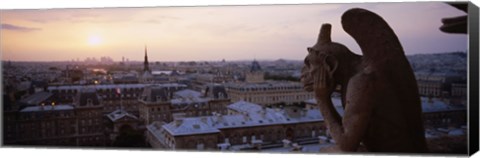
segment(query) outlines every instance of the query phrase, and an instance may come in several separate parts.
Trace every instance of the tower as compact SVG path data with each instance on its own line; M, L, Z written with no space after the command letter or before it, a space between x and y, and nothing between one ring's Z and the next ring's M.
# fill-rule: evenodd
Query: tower
M150 72L149 66L147 52L147 48L145 44L145 48L144 52L145 50L144 64L144 72Z
M144 65L143 74L140 78L140 83L151 83L153 81L153 77L151 73L151 71L149 67L147 52L147 48L145 44L145 48L144 52L145 50Z
M259 63L255 60L254 60L251 65L250 70L246 72L246 77L245 81L251 83L259 83L264 82L264 73L261 68Z

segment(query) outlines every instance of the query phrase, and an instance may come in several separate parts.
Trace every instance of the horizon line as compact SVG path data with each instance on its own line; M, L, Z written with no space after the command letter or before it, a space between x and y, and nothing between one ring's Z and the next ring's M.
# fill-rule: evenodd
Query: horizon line
M191 61L198 62L220 62L224 60L227 61L251 61L255 60L264 61L285 60L291 60L295 61L302 60L304 59L281 58L262 58L258 59L255 57L256 58L243 59L239 59L229 60L225 59L211 60L150 60L150 62L193 62ZM15 62L72 62L72 61L71 59L67 60L17 60L1 59L1 62L10 62L8 61ZM405 56L420 55L430 55L438 54L459 53L463 53L467 54L470 52L466 51L450 51L448 52L437 52L409 54L405 54ZM143 60L139 59L141 60L130 60L127 62L143 62ZM84 60L87 58L91 58L89 57L85 57L84 59L77 61L73 61L74 62L85 62ZM111 60L116 63L120 63L123 61L121 60ZM101 57L107 57L111 59L111 57L107 56L100 56L100 60ZM102 61L98 60L97 59L97 63ZM97 57L92 57L95 58Z

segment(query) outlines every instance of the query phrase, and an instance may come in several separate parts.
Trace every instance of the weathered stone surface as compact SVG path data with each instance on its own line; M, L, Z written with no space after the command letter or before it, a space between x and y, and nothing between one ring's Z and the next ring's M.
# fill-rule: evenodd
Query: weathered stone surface
M353 37L361 48L363 56L356 55L343 45L331 41L330 34L331 24L324 24L321 29L318 41L314 46L308 48L309 53L305 59L305 65L302 71L302 81L306 90L314 92L320 109L331 134L337 145L333 150L344 152L352 152L359 151L359 146L364 146L370 152L409 152L418 153L427 152L423 123L421 115L421 104L413 72L406 58L402 47L395 33L381 17L374 13L364 9L354 8L345 12L342 17L342 25L345 31ZM340 91L345 112L343 118L338 114L333 106L330 97L337 87L341 87Z

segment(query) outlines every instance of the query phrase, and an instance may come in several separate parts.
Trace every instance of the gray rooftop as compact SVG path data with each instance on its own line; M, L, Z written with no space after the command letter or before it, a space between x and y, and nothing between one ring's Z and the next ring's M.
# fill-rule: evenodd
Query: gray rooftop
M211 126L210 127L207 121L208 117L201 117L199 118L187 118L181 119L181 123L177 126L175 121L171 123L163 125L162 127L167 131L173 135L176 136L183 135L198 134L217 133L221 131L216 128Z
M148 102L153 102L168 101L173 98L175 92L186 88L186 85L180 84L172 84L168 85L153 85L145 87L141 97L142 97L142 100Z
M342 117L344 114L344 110L343 108L341 99L338 97L332 97L331 99L333 104L336 109L336 110ZM308 104L316 105L317 103L316 99L312 98L314 99L311 99L304 101L307 105Z
M38 105L42 102L46 100L52 96L52 93L46 92L38 92L36 93L31 95L21 100L20 102L32 105Z
M422 110L424 113L433 112L452 111L460 110L464 110L467 108L461 107L457 107L448 105L447 103L443 101L436 98L428 99L430 98L425 97L421 97L421 100ZM342 115L343 115L344 109L343 111L342 104L340 98L334 97L332 97L332 102L337 109L338 112ZM310 99L303 102L310 104L316 104L316 100L314 99Z
M262 107L256 104L244 101L240 101L236 102L227 106L228 109L230 109L234 110L238 112L243 112L252 113L257 112L262 110Z
M250 83L244 82L230 83L226 84L227 87L232 88L274 88L288 88L299 89L303 89L303 87L301 83L300 82L284 81L264 81L266 82L256 83Z
M220 84L210 83L211 84L207 84L205 90L205 96L216 99L224 99L228 98L228 95L225 86L224 86Z
M239 109L244 113L231 115L221 115L197 117L185 118L163 125L162 128L173 136L186 135L192 135L219 132L220 129L229 128L247 127L262 126L282 124L289 124L309 122L323 121L323 117L321 116L320 111L316 109L308 110L300 110L296 116L288 113L284 110L267 108L263 109L260 105L241 101L236 103L231 107L236 108L237 106L244 105L251 106L249 107L255 110L243 109Z
M185 90L181 90L174 93L175 98L176 97L185 98L198 98L202 96L202 94L200 92L189 89L183 89Z
M422 111L425 113L436 112L453 111L462 110L466 110L466 108L464 107L459 107L451 106L446 103L445 102L435 98L430 99L426 97L421 97L421 99Z
M69 105L57 105L53 106L50 105L46 106L33 106L27 107L19 111L22 112L35 112L48 111L52 111L69 110L73 110L74 108L73 106Z
M191 98L182 98L172 99L170 100L171 104L176 105L188 105L198 103L206 103L211 100L207 98L202 98L195 97Z
M132 119L137 120L139 119L135 116L129 113L122 109L118 109L114 111L108 114L107 113L107 117L113 122L117 122L116 121L125 117L131 118Z
M251 65L250 68L250 72L257 72L262 70L262 69L259 63L257 62L259 61L254 60Z

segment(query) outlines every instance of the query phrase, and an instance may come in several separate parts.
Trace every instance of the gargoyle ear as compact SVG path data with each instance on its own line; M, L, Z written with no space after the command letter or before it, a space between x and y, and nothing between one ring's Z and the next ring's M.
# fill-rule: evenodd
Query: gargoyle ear
M331 43L331 24L326 23L321 26L320 32L317 42L318 44L322 44Z
M332 55L328 55L324 58L324 62L327 69L330 75L332 76L333 74L336 70L339 64L337 59L333 56Z

